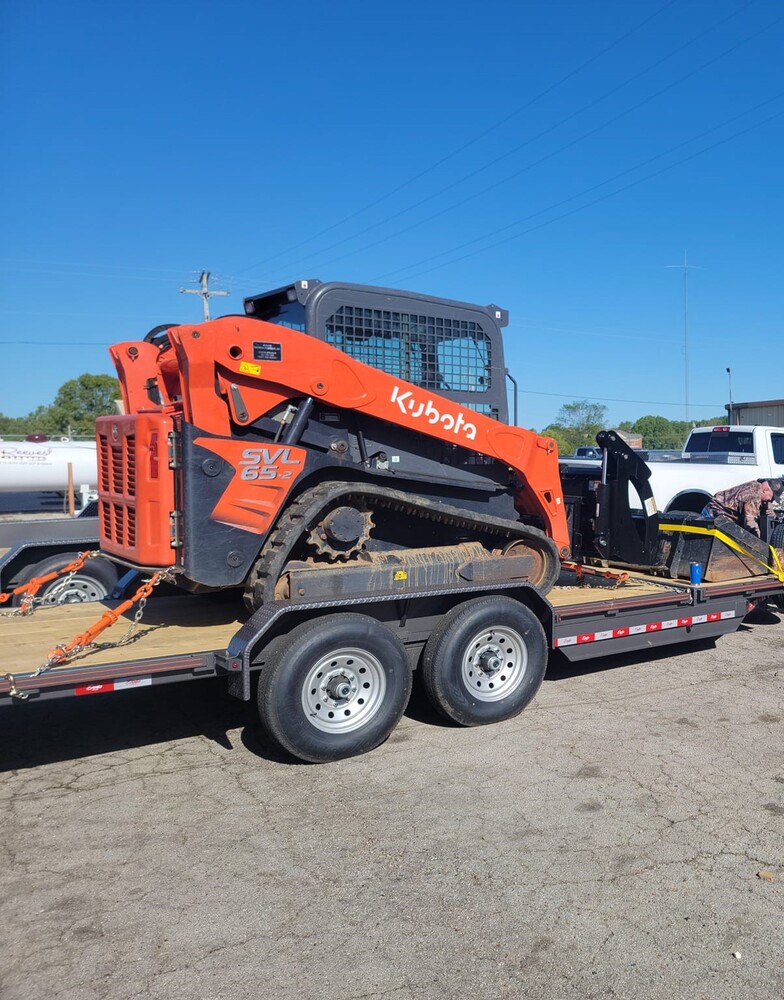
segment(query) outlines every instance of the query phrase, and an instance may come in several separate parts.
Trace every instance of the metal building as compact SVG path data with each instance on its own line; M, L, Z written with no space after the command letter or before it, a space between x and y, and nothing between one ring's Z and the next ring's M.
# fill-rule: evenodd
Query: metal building
M746 402L735 402L724 406L728 413L729 423L739 425L753 425L784 426L784 399L770 400Z

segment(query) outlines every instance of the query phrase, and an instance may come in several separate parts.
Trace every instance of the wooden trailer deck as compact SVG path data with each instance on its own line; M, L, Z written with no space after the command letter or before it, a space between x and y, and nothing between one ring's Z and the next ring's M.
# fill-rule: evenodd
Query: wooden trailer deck
M125 636L136 609L131 609L97 639L97 646L79 654L74 660L53 669L59 673L85 666L107 665L130 660L146 660L223 650L248 616L239 598L223 594L214 596L174 596L149 599L133 642L119 647L108 647ZM3 686L2 675L9 670L15 675L31 673L45 662L50 651L60 644L66 644L97 621L107 607L116 607L119 602L71 604L38 608L31 617L0 617L0 691ZM558 612L583 610L591 604L620 605L632 599L667 600L678 594L688 598L687 588L673 587L673 583L635 578L616 586L613 582L590 578L583 587L564 583L553 588L548 598Z
M95 645L33 679L32 674L46 663L50 653L95 624L107 607L116 607L119 602L85 603L38 608L31 617L0 617L0 697L8 697L14 684L25 689L51 689L64 684L79 685L107 679L126 680L130 686L133 678L166 678L187 673L192 677L215 673L215 654L222 654L248 617L239 596L226 593L206 596L185 595L150 598L131 642L115 645L126 636L136 608L130 610L98 637ZM605 619L627 615L682 616L696 601L695 588L686 582L636 575L622 583L588 575L583 585L577 585L573 574L565 572L548 595L557 629L584 631L586 622L595 622L594 629ZM705 600L732 594L740 603L731 616L739 623L745 613L747 598L780 586L773 578L756 578L745 581L701 586L703 609ZM89 693L84 688L75 693Z
M126 660L166 657L224 649L247 616L240 601L189 595L185 597L154 597L149 600L133 641L120 647L102 648L103 644L115 643L126 634L136 612L134 607L97 638L97 648L91 648L71 662L55 668L58 673L85 665L109 664ZM21 674L35 671L47 658L48 653L59 644L67 643L96 622L107 607L116 607L119 602L85 603L37 608L33 616L0 618L0 674L6 671Z

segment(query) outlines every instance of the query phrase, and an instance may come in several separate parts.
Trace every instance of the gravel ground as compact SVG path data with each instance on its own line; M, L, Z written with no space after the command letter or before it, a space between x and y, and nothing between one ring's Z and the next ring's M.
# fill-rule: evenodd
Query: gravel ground
M534 704L520 718L490 728L463 730L442 723L416 691L406 717L386 745L361 758L317 767L284 761L263 743L252 706L230 701L214 681L7 709L0 720L3 836L1 993L5 1000L180 998L327 1000L450 998L597 998L727 1000L784 997L784 624L774 612L759 612L754 622L718 642L572 667L557 657Z

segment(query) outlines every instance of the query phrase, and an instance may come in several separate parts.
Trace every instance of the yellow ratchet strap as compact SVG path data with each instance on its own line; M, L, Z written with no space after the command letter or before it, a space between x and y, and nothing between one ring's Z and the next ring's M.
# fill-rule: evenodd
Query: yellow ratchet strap
M726 534L714 528L708 528L671 524L659 523L659 531L668 531L689 533L712 536L718 539L732 549L753 560L758 562L777 578L780 582L784 583L784 569L776 551L773 547L769 545L769 551L772 557L771 564L766 563L759 559Z

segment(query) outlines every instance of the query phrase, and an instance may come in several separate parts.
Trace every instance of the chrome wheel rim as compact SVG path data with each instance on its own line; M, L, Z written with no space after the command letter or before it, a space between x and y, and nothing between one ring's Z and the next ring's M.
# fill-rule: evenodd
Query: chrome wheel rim
M59 583L55 583L42 595L42 603L48 605L57 605L71 603L92 602L104 600L109 592L103 584L91 577L82 577L77 574L69 580L65 579Z
M384 700L387 684L384 669L378 658L366 650L352 647L342 647L320 658L308 673L302 688L302 708L311 725L325 733L346 733L354 731L367 724L378 712Z
M520 686L527 671L528 653L524 639L516 630L502 626L492 626L475 634L466 646L461 665L461 676L464 685L478 701L493 702L506 698Z

